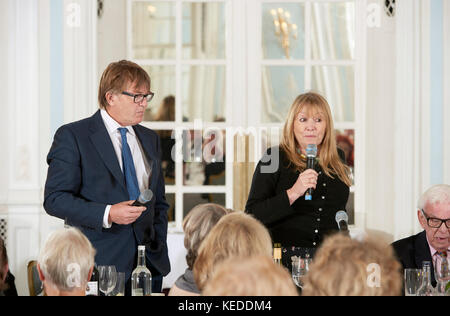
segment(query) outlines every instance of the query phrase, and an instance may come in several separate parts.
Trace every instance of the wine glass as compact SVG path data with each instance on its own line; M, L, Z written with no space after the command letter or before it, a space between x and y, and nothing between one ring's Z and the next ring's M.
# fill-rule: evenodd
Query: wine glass
M115 266L100 266L98 267L99 275L99 289L107 296L109 295L111 291L115 288L117 280L117 272Z
M293 258L292 259L292 278L295 284L302 289L303 287L303 281L305 277L309 270L310 265L313 259L309 258L303 258L295 257Z
M437 285L435 289L435 294L439 296L443 296L450 295L450 258L446 257L442 257L441 259L441 263L439 265L437 259L434 260L434 268L435 276L437 283ZM446 261L446 266L445 264ZM446 268L443 267L445 266Z

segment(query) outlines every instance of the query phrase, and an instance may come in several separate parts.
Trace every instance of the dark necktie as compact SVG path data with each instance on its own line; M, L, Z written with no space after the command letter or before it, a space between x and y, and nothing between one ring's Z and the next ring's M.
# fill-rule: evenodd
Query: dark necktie
M123 171L125 178L126 185L129 195L129 200L135 200L139 198L140 192L135 169L133 159L130 148L127 142L127 134L128 130L125 128L118 128L121 135L122 141L122 153Z

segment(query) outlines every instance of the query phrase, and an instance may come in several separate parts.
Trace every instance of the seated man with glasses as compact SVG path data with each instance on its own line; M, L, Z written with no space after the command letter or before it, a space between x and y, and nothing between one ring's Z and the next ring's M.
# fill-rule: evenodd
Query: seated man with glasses
M159 136L153 131L141 125L145 110L153 97L150 77L142 67L130 61L120 61L110 64L104 72L99 85L98 104L100 109L92 116L83 120L65 125L59 128L54 137L54 141L47 158L49 166L45 188L44 207L48 214L65 220L66 224L79 228L91 242L97 251L95 261L97 265L114 265L118 271L126 273L126 294L130 293L131 273L136 266L138 245L146 245L146 262L152 274L152 292L161 292L162 277L168 274L170 270L167 245L168 205L166 201L164 179L161 169L161 149ZM132 205L144 190L151 190L153 194L151 199L143 206Z
M404 269L411 268L417 268L422 269L422 261L429 261L440 266L443 261L442 259L447 257L450 252L450 185L441 184L433 186L424 193L419 200L417 213L419 221L424 231L416 235L397 241L392 244L399 260L402 264ZM431 272L432 285L436 287L436 282L433 268Z

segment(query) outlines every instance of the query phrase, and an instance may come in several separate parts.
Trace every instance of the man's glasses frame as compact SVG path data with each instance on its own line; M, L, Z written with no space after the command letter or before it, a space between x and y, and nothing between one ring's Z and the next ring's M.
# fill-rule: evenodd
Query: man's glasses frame
M143 100L146 99L148 104L153 98L155 93L151 92L148 94L134 94L124 91L123 90L122 94L125 95L132 97L133 97L133 99L134 103L138 104L142 103Z
M450 230L450 218L448 219L441 219L430 217L426 214L424 210L422 208L422 213L426 219L427 221L428 226L432 228L437 228L439 229L442 225L444 223L448 230L449 228Z

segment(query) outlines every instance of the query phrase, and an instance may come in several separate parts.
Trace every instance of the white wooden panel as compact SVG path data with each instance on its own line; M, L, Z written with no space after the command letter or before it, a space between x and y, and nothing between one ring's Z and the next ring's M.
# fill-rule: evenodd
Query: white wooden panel
M8 222L8 252L10 268L16 279L15 283L19 296L25 296L29 295L28 289L27 272L27 265L30 260L35 260L39 253L39 222L38 207L11 207Z
M8 100L9 112L8 129L9 135L9 188L13 190L34 189L38 188L39 152L38 123L37 119L39 111L38 58L38 0L18 0L10 2L10 30L8 62L8 73L9 77L8 84L9 96Z

